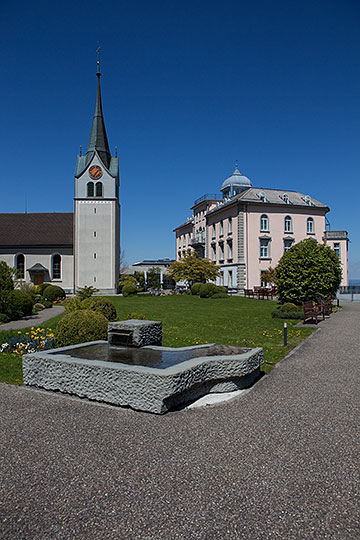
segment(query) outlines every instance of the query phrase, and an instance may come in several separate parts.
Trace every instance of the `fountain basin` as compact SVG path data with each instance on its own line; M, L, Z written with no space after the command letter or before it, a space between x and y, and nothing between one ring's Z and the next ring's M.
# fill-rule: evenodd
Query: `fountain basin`
M126 406L138 410L162 414L180 405L212 392L228 392L249 387L260 375L260 367L263 362L263 348L231 350L231 354L225 354L222 348L218 354L212 354L214 344L180 348L171 348L156 346L141 347L141 351L149 350L149 356L160 353L179 354L180 361L164 367L154 367L150 365L141 365L119 361L89 359L91 347L108 345L105 341L92 342L24 355L23 360L24 383L31 386L70 394L89 399L121 406ZM78 349L82 349L80 358L76 356ZM193 358L183 360L187 355Z

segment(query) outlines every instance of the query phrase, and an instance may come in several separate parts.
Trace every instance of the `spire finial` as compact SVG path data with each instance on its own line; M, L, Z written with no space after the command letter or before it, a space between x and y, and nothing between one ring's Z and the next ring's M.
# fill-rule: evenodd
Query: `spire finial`
M115 146L115 157L118 157L118 148L119 147Z
M82 156L82 145L80 145L80 156Z
M97 50L96 48L97 56L97 73L96 73L99 78L101 76L100 69L100 45L98 41Z

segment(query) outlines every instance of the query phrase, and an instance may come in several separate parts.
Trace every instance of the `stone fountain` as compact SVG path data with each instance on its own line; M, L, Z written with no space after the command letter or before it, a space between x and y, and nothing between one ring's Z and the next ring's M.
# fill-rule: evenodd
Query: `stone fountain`
M157 321L130 320L109 323L108 332L108 341L97 341L24 355L23 360L24 384L53 391L57 391L111 404L130 407L137 410L161 414L209 393L218 392L228 392L249 387L259 378L263 357L263 348L243 348L209 344L178 348L162 347L162 323Z

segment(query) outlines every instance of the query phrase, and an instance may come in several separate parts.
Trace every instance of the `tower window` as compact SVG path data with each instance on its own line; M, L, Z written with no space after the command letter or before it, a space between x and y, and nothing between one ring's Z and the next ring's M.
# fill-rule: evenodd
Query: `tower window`
M94 209L94 213L96 214L96 206Z
M61 256L58 254L54 254L52 260L52 278L55 279L60 279L61 277Z
M335 253L336 253L336 255L340 258L341 253L340 252L340 243L334 243L333 245Z
M102 182L97 182L96 185L96 197L102 197L103 195L103 186Z
M94 195L94 183L92 182L88 182L87 185L87 196L89 197L93 197Z
M96 231L94 231L93 236L96 237L97 235Z
M260 230L263 231L269 231L269 220L267 215L263 214L260 219Z
M23 254L18 254L16 258L16 268L18 272L18 278L20 279L24 279L25 275L24 269L25 263L25 258Z
M97 257L97 254L95 252L94 254L94 259L98 258Z
M314 222L313 218L309 217L307 220L307 233L309 234L313 234L315 232L314 227Z

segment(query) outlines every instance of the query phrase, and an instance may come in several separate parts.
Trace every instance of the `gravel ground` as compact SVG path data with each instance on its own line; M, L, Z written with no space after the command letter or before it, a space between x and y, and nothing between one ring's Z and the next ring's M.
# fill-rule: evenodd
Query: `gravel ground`
M24 317L18 320L12 321L8 323L0 325L0 331L19 329L28 328L34 326L39 326L48 320L64 312L64 307L59 305L55 305L51 308L48 308L41 311L34 315Z
M359 396L360 304L346 304L343 310L320 324L318 332L254 386L251 391L222 404L157 416L88 402L78 399L0 383L1 531L2 539L84 539L88 540L117 539L205 539L287 539L359 539Z

